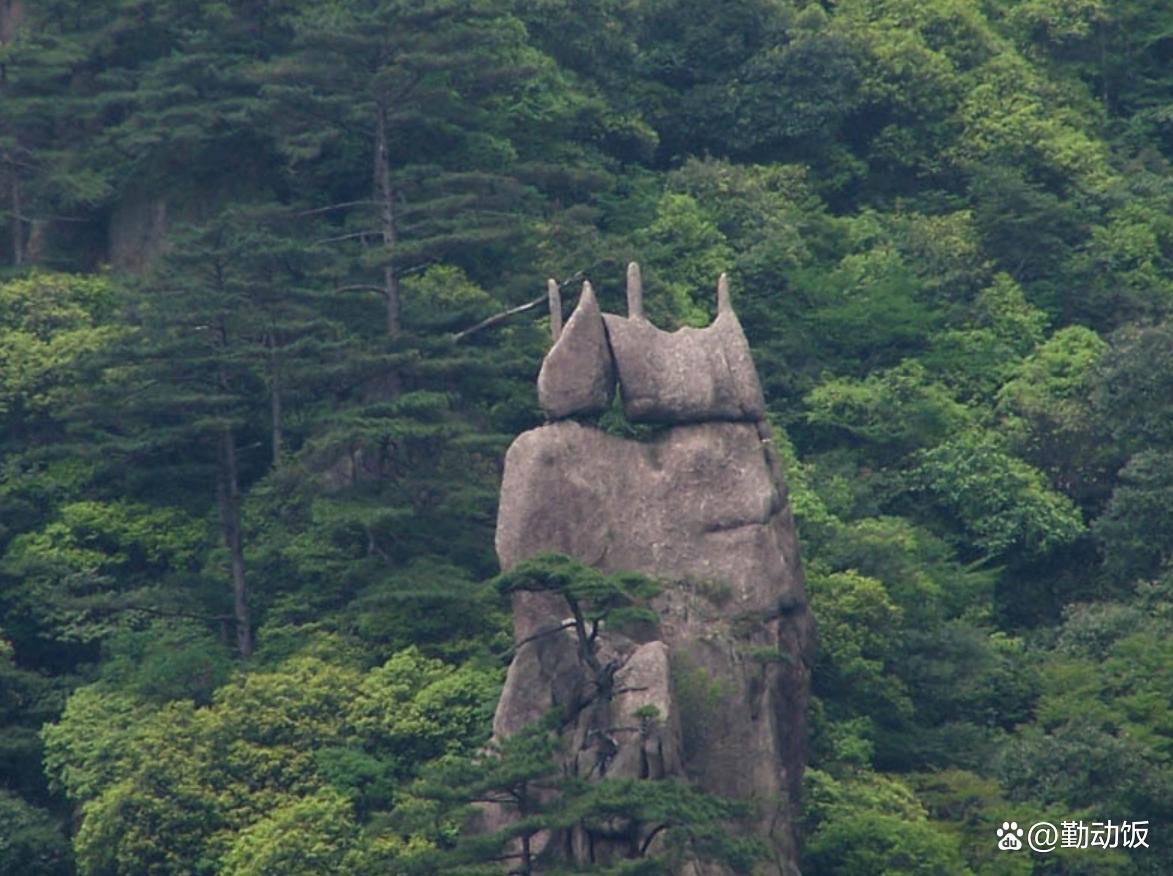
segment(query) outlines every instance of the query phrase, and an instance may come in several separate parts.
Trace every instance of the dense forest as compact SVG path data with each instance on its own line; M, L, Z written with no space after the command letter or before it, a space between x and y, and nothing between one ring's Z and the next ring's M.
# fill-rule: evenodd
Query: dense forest
M642 263L649 315L663 328L708 323L715 276L727 270L782 448L818 631L802 832L804 874L1170 874L1173 866L1173 415L1173 7L1157 0L902 0L0 0L0 875L5 876L291 876L500 872L492 845L459 836L466 802L550 777L540 733L506 748L495 772L478 759L510 653L509 619L492 545L502 453L514 435L541 422L533 381L548 346L544 278L556 277L569 304L589 277L606 309L621 313L626 261ZM998 851L997 828L1040 821L1149 822L1148 848L1061 848L1049 855ZM715 801L650 799L631 803L700 836L725 814ZM568 787L550 819L623 804ZM650 859L610 873L660 872Z

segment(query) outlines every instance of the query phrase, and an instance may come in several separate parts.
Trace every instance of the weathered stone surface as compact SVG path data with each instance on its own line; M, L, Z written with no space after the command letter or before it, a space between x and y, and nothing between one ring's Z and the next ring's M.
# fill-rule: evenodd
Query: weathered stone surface
M579 665L576 644L570 631L536 638L522 645L514 656L494 719L493 732L495 737L503 738L541 720L553 707L571 707L586 696L585 689L586 680Z
M504 569L543 551L561 551L607 571L636 570L669 582L654 604L660 619L657 639L630 653L616 648L617 678L640 678L648 700L617 696L606 708L584 711L573 733L574 769L588 775L598 756L590 734L602 727L632 726L628 716L647 701L665 714L665 729L651 753L646 738L612 731L608 775L691 776L711 792L762 804L761 834L772 838L783 862L794 855L789 802L798 799L803 753L802 743L812 636L786 494L772 467L772 447L758 423L714 422L674 427L649 444L629 441L568 420L519 435L507 455L498 519L497 550ZM566 704L583 693L570 671L548 696L551 661L532 667L526 644L511 669L499 711L515 715L507 722L516 730L555 702ZM515 640L522 641L561 623L567 607L557 595L519 592L514 598ZM761 661L762 653L782 651L777 661ZM793 874L791 864L767 872ZM566 639L566 632L531 640ZM660 673L670 661L669 682Z
M794 827L802 777L804 726L815 630L805 599L796 532L748 346L730 304L727 278L718 283L718 318L708 329L663 333L643 319L638 266L628 267L629 319L599 314L589 289L543 367L539 388L543 407L555 422L518 436L507 455L500 499L496 547L503 569L543 552L561 552L606 571L641 571L664 583L653 604L660 623L628 637L607 629L586 648L563 624L570 610L561 596L523 591L513 596L516 652L493 725L497 737L510 735L560 706L567 722L559 732L568 746L564 770L579 777L687 778L708 792L752 802L759 818L746 828L769 843L774 853L755 873L798 876ZM534 849L552 863L614 860L657 838L638 834L637 825L614 823L576 826L536 838ZM562 418L604 407L602 386L616 371L630 420L676 424L649 443L626 440ZM732 876L726 867L692 859L683 863L677 876ZM498 827L505 813L488 810Z
M723 422L683 426L670 430L653 443L633 442L566 420L522 434L507 453L495 544L504 569L545 550L564 553L609 571L632 570L662 578L714 582L729 590L729 611L773 611L801 599L801 582L788 567L778 517L784 499L771 475L756 424ZM519 639L532 634L544 623L564 616L557 598L546 594L518 594L514 628Z
M605 774L654 779L683 775L683 768L680 758L680 735L679 716L671 694L669 650L663 641L653 641L639 646L616 673L616 695L610 704L611 732L617 748L614 758L604 766ZM646 714L654 709L655 715Z
M633 422L689 423L719 420L757 420L765 417L765 405L760 385L740 323L731 308L725 307L707 329L683 328L671 333L662 331L641 317L627 318L606 314L603 319L617 368L625 414Z
M576 309L543 362L538 379L538 396L541 407L549 419L559 419L578 414L596 413L609 408L614 394L615 376L611 352L604 329L602 316L590 283L585 283Z

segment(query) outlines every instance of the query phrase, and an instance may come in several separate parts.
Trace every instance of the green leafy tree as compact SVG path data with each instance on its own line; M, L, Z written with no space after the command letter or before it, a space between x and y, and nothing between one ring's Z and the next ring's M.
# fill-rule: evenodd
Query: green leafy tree
M926 445L937 443L965 426L970 417L966 408L957 402L945 386L932 380L924 367L915 360L905 360L893 368L874 372L862 381L845 378L827 380L815 388L806 397L808 422L814 425L839 429L863 439L876 446L881 458L890 460Z
M1017 364L1043 342L1047 316L1028 302L1021 287L1005 273L996 275L993 283L978 293L965 326L940 332L933 339L933 349L925 358L933 371L948 379L949 385L957 387L963 397L989 400L1015 372Z
M997 411L1003 415L1014 451L1047 473L1055 486L1080 501L1100 501L1108 488L1113 459L1118 452L1097 415L1094 400L1098 378L1097 366L1108 345L1094 332L1082 326L1069 326L1056 332L1020 363L1012 376L997 392Z
M981 560L990 560L1014 551L1043 554L1078 538L1086 530L1081 515L1068 498L1051 490L1038 470L1005 452L993 441L977 433L969 432L922 453L914 476L917 486L953 516L964 529Z
M0 789L0 873L4 876L66 876L73 872L71 851L60 827L48 813L31 806L16 795Z
M972 873L961 854L957 838L941 825L930 821L924 808L909 787L897 780L870 773L840 779L817 770L808 770L809 805L807 818L816 825L811 833L804 858L804 868L816 874L908 874L955 873L960 875Z
M317 826L296 845L318 865L344 867L361 849L358 838L359 821L394 807L395 789L406 786L424 763L443 755L467 752L484 740L499 673L467 665L458 669L407 650L367 673L342 642L328 638L310 642L319 651L286 658L270 670L237 675L216 689L208 705L178 699L162 705L114 689L115 678L79 689L70 700L60 721L45 728L46 768L84 814L74 842L80 873L200 872L199 867L229 867L240 873L261 872L285 856L308 819Z
M1168 534L1170 530L1169 502L1173 497L1173 478L1169 472L1173 457L1170 453L1153 450L1135 454L1118 474L1118 483L1105 510L1093 523L1092 531L1105 553L1104 570L1114 582L1125 584L1152 577L1168 566L1173 557L1173 543Z

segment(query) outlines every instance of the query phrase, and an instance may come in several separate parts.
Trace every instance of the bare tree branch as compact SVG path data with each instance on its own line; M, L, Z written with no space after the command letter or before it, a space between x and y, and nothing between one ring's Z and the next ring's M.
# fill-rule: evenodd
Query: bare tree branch
M533 309L548 300L548 295L545 294L526 303L493 315L470 327L454 334L449 337L454 343L458 343L471 334L499 323L513 316ZM564 288L581 279L583 275L583 271L578 271L572 276L559 284L559 289Z
M319 214L347 208L354 206L373 206L377 202L370 200L356 200L354 201L337 203L331 205L294 212L292 215L296 217L301 217Z
M652 842L657 835L671 826L670 823L664 823L659 825L648 834L641 846L639 852L640 857L645 857Z
M335 287L332 291L338 292L361 291L373 291L381 294L385 291L383 287L375 284L351 284L339 287Z
M327 238L319 239L312 242L313 245L343 241L351 239L360 238L364 239L379 235L379 230L365 230Z
M556 634L575 627L575 622L571 619L558 626L542 630L523 639L510 648L506 655L508 660L512 660L521 647L530 642L551 635Z
M469 328L450 335L452 342L459 342L473 333L501 322L515 315L535 308L547 301L547 295L543 295L524 304L493 315Z

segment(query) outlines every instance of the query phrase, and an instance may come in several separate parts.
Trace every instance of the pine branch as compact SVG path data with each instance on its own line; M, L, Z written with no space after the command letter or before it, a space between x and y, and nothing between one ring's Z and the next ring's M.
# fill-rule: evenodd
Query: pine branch
M92 611L110 613L126 612L133 611L163 617L170 617L209 621L220 621L233 620L233 615L223 614L214 615L177 610L164 609L132 604L115 605L94 606L89 609Z

